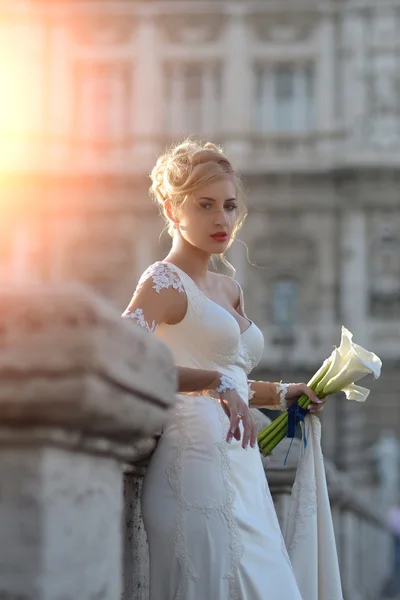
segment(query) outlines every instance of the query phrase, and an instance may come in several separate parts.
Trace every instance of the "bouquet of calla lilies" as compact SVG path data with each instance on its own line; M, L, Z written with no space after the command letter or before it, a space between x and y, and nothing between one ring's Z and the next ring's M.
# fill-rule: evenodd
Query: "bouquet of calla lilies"
M320 399L338 392L344 392L348 400L355 400L359 402L364 402L370 393L369 389L354 384L367 375L372 374L376 380L380 375L382 363L378 356L353 342L353 334L343 326L340 347L334 349L330 357L324 361L321 367L311 379L308 385ZM288 415L286 411L258 434L258 444L263 455L268 456L281 440L286 436ZM304 409L308 408L312 401L304 394L298 401L298 406Z

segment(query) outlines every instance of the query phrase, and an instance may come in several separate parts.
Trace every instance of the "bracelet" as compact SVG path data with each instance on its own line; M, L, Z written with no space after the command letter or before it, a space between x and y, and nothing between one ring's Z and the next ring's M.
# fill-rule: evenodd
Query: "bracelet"
M234 379L229 376L222 374L221 373L220 380L220 385L216 388L216 392L221 395L222 394L228 390L237 390L237 385Z
M286 398L288 390L290 384L280 382L277 386L276 384L276 390L279 395L279 406L281 411L283 412L287 411L288 408L287 403L287 398Z

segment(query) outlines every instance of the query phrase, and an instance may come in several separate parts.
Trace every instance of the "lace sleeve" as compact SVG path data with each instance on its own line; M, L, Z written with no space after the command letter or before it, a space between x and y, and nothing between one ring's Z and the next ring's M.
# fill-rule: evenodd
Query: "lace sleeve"
M139 326L152 332L156 331L155 330L157 325L154 318L150 326L146 319L145 320L144 312L142 308L139 307L134 310L127 309L122 315L123 318L130 318L134 320Z
M123 312L122 317L131 319L139 326L151 332L155 331L156 327L163 323L168 310L168 303L165 298L160 296L161 291L172 288L178 292L185 292L184 286L178 274L174 271L165 263L158 262L152 265L144 272L140 278L130 303L125 311Z
M287 394L288 388L290 384L280 382L280 383L276 385L276 390L279 396L279 406L278 404L279 409L283 412L284 412L288 409L286 396Z

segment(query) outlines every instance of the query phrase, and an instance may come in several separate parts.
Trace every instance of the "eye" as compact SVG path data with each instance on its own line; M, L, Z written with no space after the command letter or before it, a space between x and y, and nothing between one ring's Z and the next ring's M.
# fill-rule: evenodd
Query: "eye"
M225 208L230 212L235 211L233 210L237 209L237 205L233 203L227 204Z
M201 206L201 207L207 210L209 208L212 206L210 203L203 203L199 205Z

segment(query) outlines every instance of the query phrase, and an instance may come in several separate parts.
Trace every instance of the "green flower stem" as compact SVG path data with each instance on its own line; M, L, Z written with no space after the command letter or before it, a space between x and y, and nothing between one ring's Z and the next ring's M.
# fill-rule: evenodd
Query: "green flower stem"
M287 412L285 412L276 419L268 426L262 430L258 436L258 441L261 448L263 448L269 444L278 435L286 430L288 417ZM303 394L300 398L298 402L300 406L305 407L305 401L311 402L306 395Z
M286 416L285 412L278 417L269 425L260 432L257 437L259 442L263 441L266 437L276 429L278 428L281 423L285 421Z
M272 436L270 436L267 442L264 440L260 447L263 456L268 456L281 441L285 438L286 434L286 429L280 426L279 431L276 427L276 431L274 431ZM306 408L311 404L311 400L305 395L303 395L298 402L301 407ZM287 422L287 413L285 413L286 419ZM321 399L326 396L321 395Z
M264 456L268 456L277 445L285 437L288 417L287 410L257 435L257 439L259 447ZM314 392L317 389L318 385L326 373L330 365L327 361L314 376L308 384ZM306 408L311 404L311 400L304 393L298 400L299 407ZM319 398L325 398L324 394L318 394ZM317 378L314 382L314 378Z

